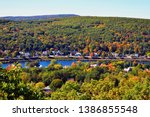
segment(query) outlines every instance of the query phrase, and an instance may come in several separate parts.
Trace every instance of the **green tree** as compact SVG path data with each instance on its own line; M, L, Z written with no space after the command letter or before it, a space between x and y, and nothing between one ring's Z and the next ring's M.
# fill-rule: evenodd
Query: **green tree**
M57 88L62 88L60 87L64 84L63 83L61 79L55 79L51 82L50 87L54 92Z
M19 99L26 99L24 100L33 99L31 100L38 99L43 99L43 95L44 96L42 92L38 91L34 88L34 84L32 83L26 83L21 80L21 76L22 70L20 67L14 66L15 67L11 67L8 69L7 67L7 70L0 70L3 74L0 74L1 79L0 86L1 91L0 92L0 97L1 95L0 99L14 100Z

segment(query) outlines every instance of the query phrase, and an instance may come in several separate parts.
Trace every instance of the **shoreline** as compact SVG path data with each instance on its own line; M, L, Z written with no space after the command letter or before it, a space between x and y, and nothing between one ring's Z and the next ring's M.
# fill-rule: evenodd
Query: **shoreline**
M106 58L90 58L92 59L88 58L76 58L64 57L60 57L50 58L43 57L39 58L33 58L19 59L0 59L0 62L3 64L11 63L20 62L30 62L38 60L39 61L50 61L54 59L58 60L62 60L65 61L66 60L67 61L72 60L87 61L122 61L120 60L125 61L129 61L134 62L132 61L143 62L150 62L150 59L145 59L135 58L137 59L130 58L126 58L120 59L122 58L115 58L117 59L113 58L112 59Z

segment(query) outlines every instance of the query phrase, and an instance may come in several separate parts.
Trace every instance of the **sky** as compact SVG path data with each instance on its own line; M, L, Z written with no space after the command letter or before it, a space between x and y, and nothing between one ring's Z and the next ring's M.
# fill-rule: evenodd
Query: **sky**
M75 14L83 16L111 16L124 17L128 17L143 18L150 19L150 0L0 0L0 17L5 16L31 16L40 15L67 14Z

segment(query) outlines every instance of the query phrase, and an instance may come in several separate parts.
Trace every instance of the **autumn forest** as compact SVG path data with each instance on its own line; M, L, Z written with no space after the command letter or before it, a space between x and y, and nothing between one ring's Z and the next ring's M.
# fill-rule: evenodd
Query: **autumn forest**
M140 58L140 60L149 60L150 56L150 19L121 18L117 17L94 17L72 16L74 17L53 18L38 20L18 20L18 21L0 18L0 91L0 99L3 100L150 100L150 64L145 64L138 61L136 59ZM31 57L45 58L51 60L50 64L46 67L39 67L39 60L27 61L27 67L23 68L18 60L5 68L2 67L3 62L7 59L28 59ZM63 66L57 62L57 59L51 59L50 56L59 56L64 57L77 56L78 60L77 62L73 62L71 66ZM90 56L90 62L82 62L81 60L87 56ZM132 58L129 60L120 59L133 55L138 58ZM92 61L96 56L98 60ZM108 61L104 59L111 59Z

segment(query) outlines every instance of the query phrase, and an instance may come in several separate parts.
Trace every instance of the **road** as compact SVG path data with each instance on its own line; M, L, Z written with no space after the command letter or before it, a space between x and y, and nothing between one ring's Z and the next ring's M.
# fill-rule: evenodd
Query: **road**
M23 61L27 61L42 60L50 60L54 59L63 60L75 60L73 59L78 60L82 60L80 61L84 60L82 61L86 60L95 61L113 61L111 60L116 61L120 60L129 61L133 61L146 62L150 62L150 58L143 58L145 59L139 58L133 58L135 59L131 58L121 58L123 59L119 58L114 58L116 59L112 58L113 59L107 58L94 58L96 59L92 58L94 59L90 58L86 58L86 59L82 57L70 57L72 58L68 57L64 56L65 57L61 56L57 56L55 57L48 58L40 57L36 58L38 57L34 58L35 57L26 58L22 59L24 58L6 58L8 59L2 58L1 57L0 62L12 62Z

